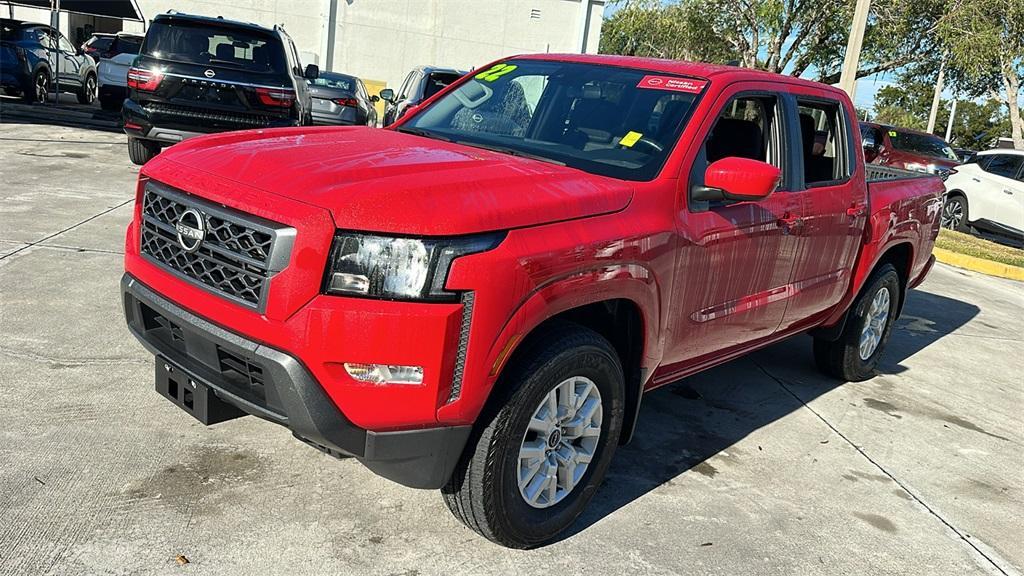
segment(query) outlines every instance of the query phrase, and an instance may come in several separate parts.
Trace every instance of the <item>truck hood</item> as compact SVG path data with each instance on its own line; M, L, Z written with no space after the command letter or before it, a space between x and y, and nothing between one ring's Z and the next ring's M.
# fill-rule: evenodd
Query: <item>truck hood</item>
M629 183L552 164L392 131L362 127L310 128L306 127L226 133L191 139L164 151L145 168L145 173L159 180L160 164L165 162L206 173L329 210L338 228L364 231L428 235L456 235L523 227L620 211L628 205L633 193Z

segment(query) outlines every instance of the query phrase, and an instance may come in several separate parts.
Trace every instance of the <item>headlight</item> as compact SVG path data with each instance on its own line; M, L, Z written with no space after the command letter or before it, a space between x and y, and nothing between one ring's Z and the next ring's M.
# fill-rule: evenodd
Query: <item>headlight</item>
M335 236L326 273L325 292L329 294L403 300L455 300L458 294L444 290L450 266L454 258L495 248L505 238L503 233L447 238L400 238L339 231Z

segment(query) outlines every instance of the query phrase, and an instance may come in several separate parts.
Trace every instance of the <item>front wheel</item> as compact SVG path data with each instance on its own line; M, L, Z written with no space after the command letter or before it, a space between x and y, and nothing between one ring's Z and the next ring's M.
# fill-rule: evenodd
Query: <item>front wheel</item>
M604 337L583 327L568 323L559 324L525 345L499 382L503 395L494 399L496 405L481 415L481 430L472 437L451 479L442 491L447 506L460 521L489 540L511 548L527 548L547 542L572 524L600 486L618 443L623 420L624 377L617 353Z
M86 78L82 88L76 92L77 101L81 104L92 104L96 98L97 84L96 77L90 73Z
M874 272L853 304L840 338L834 342L816 338L814 342L814 355L817 366L825 373L843 381L863 381L873 376L883 350L890 336L902 294L900 279L894 265L885 264Z

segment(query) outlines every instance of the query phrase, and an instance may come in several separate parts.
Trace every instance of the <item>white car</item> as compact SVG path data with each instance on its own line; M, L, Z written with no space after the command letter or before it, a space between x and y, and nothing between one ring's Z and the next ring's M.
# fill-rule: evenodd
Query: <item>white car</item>
M98 90L101 107L105 110L120 110L124 100L127 96L127 71L139 53L143 40L143 36L133 34L119 33L107 49L99 53L98 76Z
M1024 150L994 149L979 153L967 163L956 167L945 182L946 194L941 220L942 227L963 232L970 232L972 228L1017 239L1024 240Z

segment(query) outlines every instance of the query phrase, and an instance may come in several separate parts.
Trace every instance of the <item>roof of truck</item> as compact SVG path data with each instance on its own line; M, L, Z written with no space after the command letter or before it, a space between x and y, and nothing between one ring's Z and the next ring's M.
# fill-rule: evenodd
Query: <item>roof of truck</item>
M777 82L784 80L789 83L819 88L823 87L842 92L838 87L792 76L778 74L755 69L734 66L654 58L596 54L525 54L512 58L565 61L630 68L690 76L707 79L729 76L736 80L745 80Z

